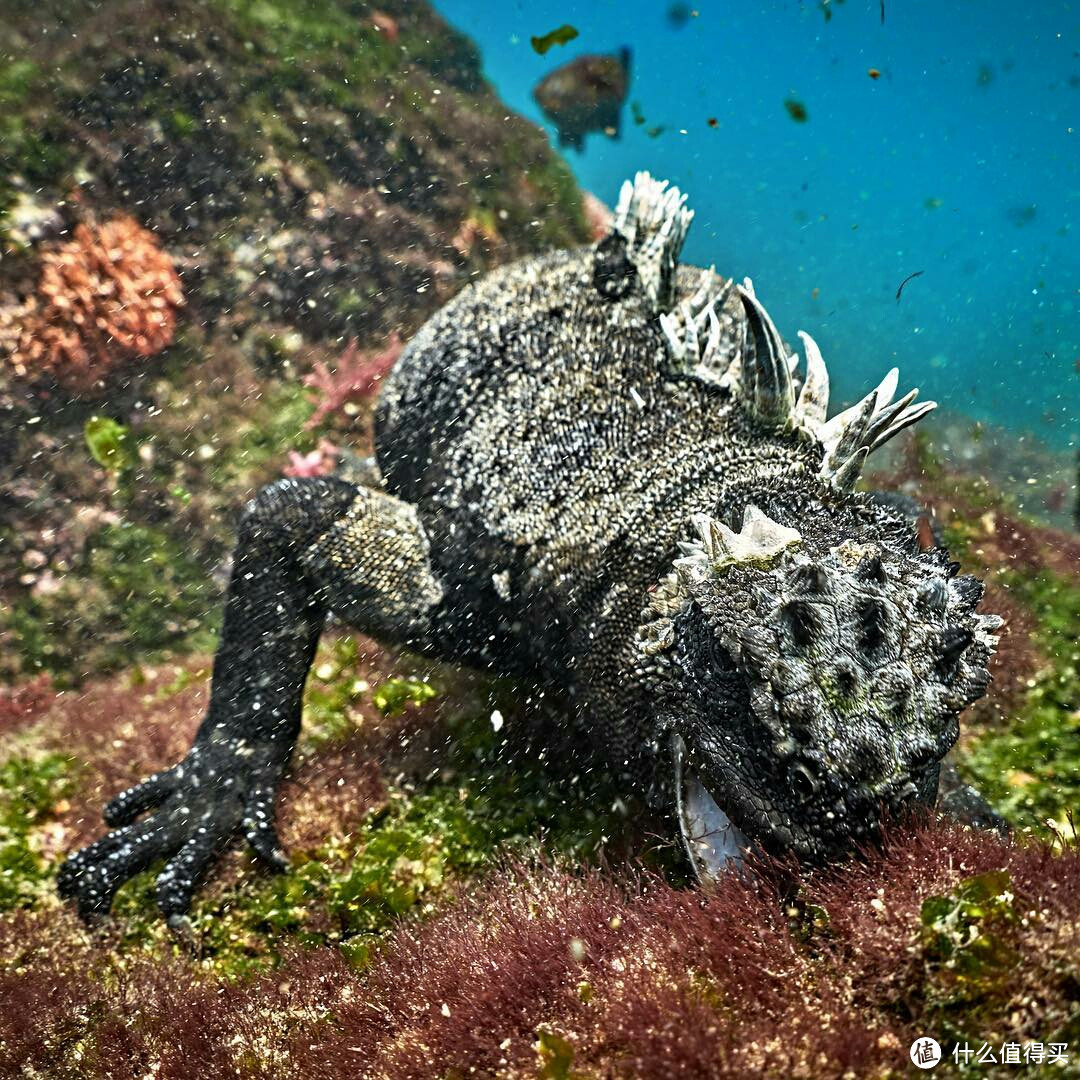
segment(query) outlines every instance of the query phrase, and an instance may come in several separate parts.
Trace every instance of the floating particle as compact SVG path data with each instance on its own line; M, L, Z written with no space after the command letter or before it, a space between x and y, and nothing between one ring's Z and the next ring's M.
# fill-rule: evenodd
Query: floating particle
M715 129L719 127L719 120L715 117L710 117L706 120L709 127Z
M634 125L644 125L646 121L640 103L636 100L631 103L631 114Z
M818 6L822 13L826 24L832 19L834 9L834 5L842 4L845 0L819 0Z
M908 275L899 285L896 291L896 299L899 304L902 292L907 283L917 277L922 275L925 272L921 270Z
M1011 207L1006 211L1006 215L1011 223L1017 227L1023 227L1030 224L1035 220L1037 213L1037 207L1033 204Z
M876 68L872 67L867 70L868 76L873 80L878 80L881 76L881 70Z
M943 206L943 199L936 197L927 197L924 202L924 207L928 210L935 210Z
M647 136L651 138L656 138L666 130L665 125L657 125L647 129L646 132Z
M683 3L672 3L667 10L667 19L670 26L675 29L681 29L688 23L690 19L699 17L699 11Z
M569 24L565 24L539 36L532 36L530 40L533 48L538 54L543 55L554 45L564 45L578 37L579 33L575 27Z
M805 123L808 119L808 111L805 105L796 99L789 98L784 101L784 106L790 117L794 121L798 123Z

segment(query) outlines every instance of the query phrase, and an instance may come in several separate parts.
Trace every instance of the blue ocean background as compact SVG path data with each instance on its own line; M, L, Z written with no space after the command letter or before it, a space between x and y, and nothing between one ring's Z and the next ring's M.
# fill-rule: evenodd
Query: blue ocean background
M531 96L542 76L579 55L633 49L632 80L619 141L590 134L583 154L564 152L580 183L613 206L621 180L644 168L681 186L696 214L683 257L740 279L747 275L788 340L805 328L820 344L833 375L834 400L852 399L896 363L903 383L959 412L1066 450L1080 442L1080 4L1042 0L1026 4L962 0L885 0L883 22L880 1L677 4L639 0L599 0L595 2L436 0L440 12L481 46L487 75L508 105L554 132ZM529 40L567 22L578 28L578 39L538 56ZM805 105L808 121L795 123L784 105L789 98ZM899 282L917 270L924 273L908 283L897 303ZM630 103L637 102L644 123L634 124Z

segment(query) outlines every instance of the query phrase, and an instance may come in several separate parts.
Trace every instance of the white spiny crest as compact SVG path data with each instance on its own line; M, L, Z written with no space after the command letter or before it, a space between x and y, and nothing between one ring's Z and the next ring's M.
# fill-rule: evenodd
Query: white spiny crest
M712 268L703 272L698 290L674 310L660 315L660 325L668 344L669 355L684 369L705 381L715 382L721 385L729 385L731 378L732 355L729 338L724 335L720 314L732 290L732 281L721 279Z
M799 532L774 521L755 506L749 505L745 510L742 530L737 533L707 514L695 514L691 520L699 537L694 541L680 543L681 558L675 560L674 565L679 574L691 580L701 580L709 573L730 564L771 559L785 549L801 540Z
M793 366L778 330L756 297L751 281L747 279L739 291L746 311L740 380L740 395L756 416L767 423L784 424L791 418L795 406L794 385L792 377Z
M614 228L627 242L628 256L635 267L640 281L654 312L668 311L673 300L675 275L679 255L694 212L685 208L686 196L666 181L657 181L646 171L637 172L632 184L629 180L623 183L615 213Z
M877 388L853 406L826 421L829 393L829 375L820 351L810 335L799 331L806 355L806 375L797 399L794 394L794 373L797 357L788 356L779 332L756 297L749 278L739 290L746 313L745 337L740 359L737 392L745 407L765 423L801 428L821 443L824 451L820 475L836 487L847 491L854 487L867 455L935 408L936 402L914 403L918 390L912 390L895 402L899 370L892 369Z

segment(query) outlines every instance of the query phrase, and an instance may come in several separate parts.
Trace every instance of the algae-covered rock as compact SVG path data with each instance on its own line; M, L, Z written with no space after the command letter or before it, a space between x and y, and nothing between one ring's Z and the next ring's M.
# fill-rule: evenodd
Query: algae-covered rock
M153 900L153 868L121 890L114 918L87 930L52 891L58 859L101 835L100 807L109 796L181 757L207 704L213 626L226 573L233 511L253 489L328 437L364 448L369 413L361 400L318 416L305 372L331 379L346 339L374 354L409 334L447 296L490 265L547 245L585 239L577 190L536 129L506 112L483 81L475 48L420 2L229 0L184 3L47 1L6 4L0 44L0 306L24 301L41 259L75 225L127 213L152 230L181 273L185 299L174 345L145 365L76 398L0 368L0 578L0 674L18 685L0 689L0 1074L53 1076L256 1077L575 1075L901 1076L914 1038L1076 1043L1080 998L1080 861L1065 813L1080 794L1077 757L1077 540L1033 521L987 484L917 443L885 487L901 488L934 510L964 568L989 578L984 608L1008 616L990 697L969 716L957 763L1019 830L1013 839L932 822L890 836L885 850L792 883L733 875L709 892L681 887L648 814L575 759L564 725L543 730L528 690L441 670L355 635L327 634L306 687L304 736L283 788L279 817L291 869L271 878L238 850L195 902L193 951L168 937ZM625 865L626 850L667 874Z
M280 476L291 452L312 452L326 432L363 449L370 410L365 401L313 414L313 393L301 381L311 367L333 371L347 339L376 352L411 334L431 312L478 273L519 255L588 239L579 192L539 128L508 111L483 79L477 49L422 2L192 0L178 5L141 0L50 0L6 6L0 40L0 455L11 465L0 478L0 670L9 678L47 667L69 680L131 662L105 611L117 597L86 547L102 523L152 531L182 557L174 575L187 578L190 565L212 585L200 613L213 610L225 576L234 512L258 485ZM41 299L42 266L64 256L64 243L120 216L150 231L183 284L174 342L162 351L93 369L94 349L78 352L88 367L73 384L26 350L30 313L48 310L59 349L80 336L55 323L65 297ZM80 294L68 307L91 311L93 297ZM151 643L141 630L130 646Z
M29 7L6 20L0 41L0 98L6 106L0 172L5 177L0 232L10 226L25 241L25 198L70 220L115 207L134 214L155 233L180 266L193 300L192 321L240 326L278 322L302 328L314 340L410 328L465 281L470 269L554 244L571 244L586 237L579 195L565 166L550 151L539 129L507 111L485 84L475 48L440 19L427 4L403 0L380 6L396 27L389 35L372 5L342 0L197 2L169 5L133 0L111 3L75 0ZM450 243L464 222L480 214L492 223L491 251L460 251Z

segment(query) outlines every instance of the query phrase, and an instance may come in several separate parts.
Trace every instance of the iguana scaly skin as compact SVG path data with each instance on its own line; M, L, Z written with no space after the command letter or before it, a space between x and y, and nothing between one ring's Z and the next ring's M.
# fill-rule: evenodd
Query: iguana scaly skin
M104 814L114 831L66 861L59 886L85 913L106 910L122 881L162 857L158 903L173 921L181 919L199 882L231 839L241 832L264 859L284 865L273 824L275 792L300 730L301 688L328 611L371 634L438 658L522 673L566 689L600 759L626 783L665 801L700 872L712 873L750 846L820 862L874 836L882 812L935 799L940 760L958 737L958 712L986 689L997 618L974 613L982 585L957 573L943 549L920 551L910 520L852 489L867 454L933 406L914 406L912 392L894 403L896 372L851 409L827 421L828 378L819 350L806 334L804 376L750 287L676 263L691 215L678 191L643 174L624 186L611 234L592 247L524 260L466 289L423 327L402 355L381 396L375 429L379 475L365 488L334 478L281 481L263 490L244 511L208 713L186 760L113 799Z

